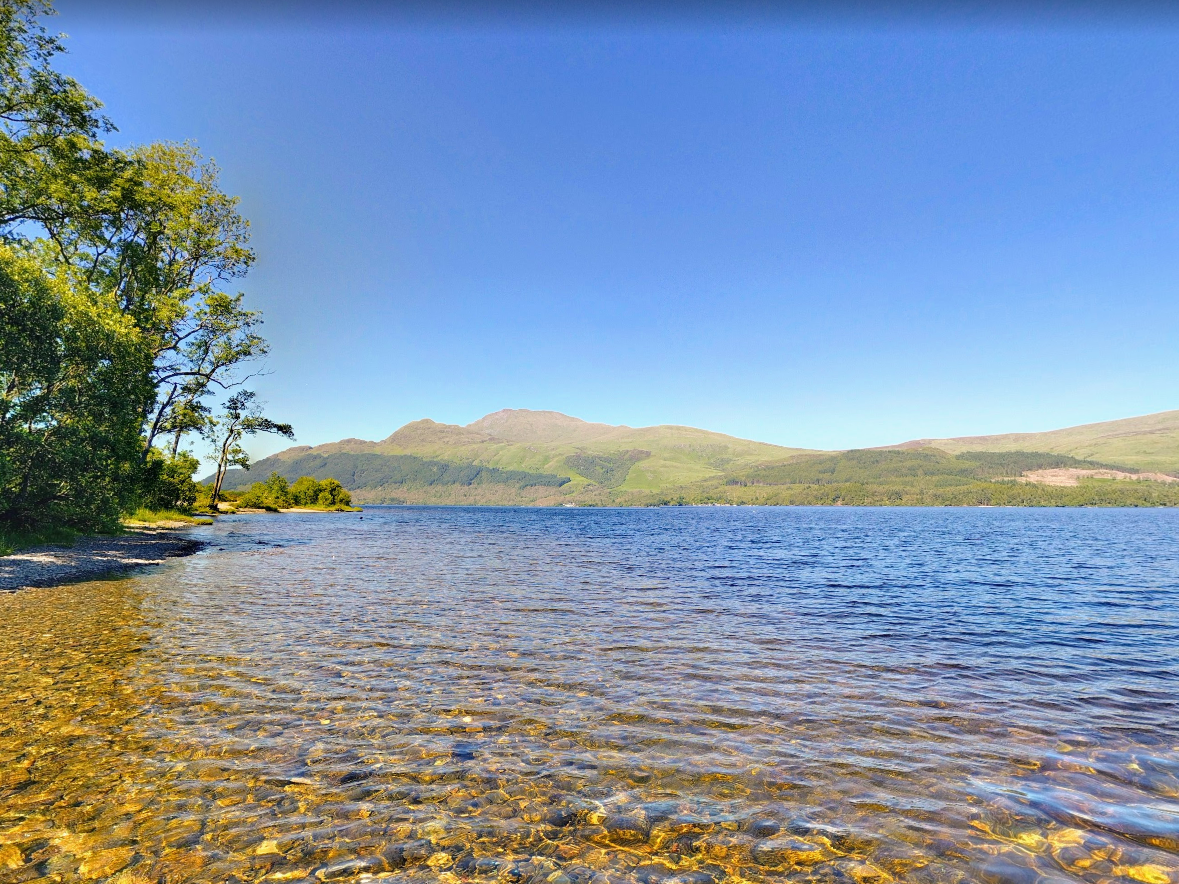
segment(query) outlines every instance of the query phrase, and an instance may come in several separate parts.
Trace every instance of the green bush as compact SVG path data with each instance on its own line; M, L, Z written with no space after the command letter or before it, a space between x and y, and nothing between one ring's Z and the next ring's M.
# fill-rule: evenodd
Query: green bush
M327 508L346 507L351 506L351 495L335 478L328 478L319 483L320 489L316 502L318 506Z
M179 510L183 512L191 510L198 500L198 488L193 478L200 465L199 460L187 452L181 452L171 458L153 447L149 452L143 473L143 490L140 504L150 510Z
M310 476L301 476L290 488L291 499L296 506L333 509L351 506L351 494L336 479L328 477L320 482Z
M239 507L263 509L273 511L292 506L292 499L288 482L279 474L272 472L265 482L256 482L236 500Z
M296 506L312 506L317 504L320 491L320 483L311 476L301 476L290 488L291 498Z

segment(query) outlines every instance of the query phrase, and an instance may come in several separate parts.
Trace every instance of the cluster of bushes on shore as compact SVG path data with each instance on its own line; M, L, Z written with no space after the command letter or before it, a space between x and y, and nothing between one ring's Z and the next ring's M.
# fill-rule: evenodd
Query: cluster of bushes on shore
M238 212L236 199L220 190L217 167L190 144L158 143L125 150L108 147L102 138L115 129L96 98L51 65L63 46L41 23L53 12L47 0L0 1L0 317L0 535L35 538L63 531L99 531L117 528L121 516L139 508L184 510L196 505L195 459L182 445L193 434L209 441L220 477L229 465L249 465L241 439L261 431L291 435L291 427L264 418L252 392L243 389L244 365L268 352L259 330L261 319L232 287L252 265L248 223ZM219 415L210 401L222 392L229 397Z
M342 511L351 510L351 494L334 478L318 480L310 476L302 476L292 484L276 472L272 472L266 481L255 483L237 497L235 505L240 508L254 508L274 511L292 507Z

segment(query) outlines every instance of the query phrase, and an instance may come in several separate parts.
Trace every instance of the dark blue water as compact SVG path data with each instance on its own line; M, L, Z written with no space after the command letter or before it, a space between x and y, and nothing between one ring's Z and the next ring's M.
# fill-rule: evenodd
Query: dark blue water
M653 510L370 508L362 515L229 516L209 530L210 550L147 577L1 600L21 634L5 643L9 654L38 652L46 621L109 608L138 650L111 668L134 702L119 701L118 743L135 751L108 760L132 810L92 826L106 850L135 849L127 869L169 880L349 880L381 875L407 880L664 881L775 880L842 881L1179 881L1179 512L1160 510L694 508ZM21 786L28 807L0 820L0 830L110 784L109 774L78 778L85 761L47 725L23 730L24 745L52 746L57 760ZM118 655L110 629L75 632L77 649ZM167 836L180 822L189 863L183 866ZM22 852L27 868L59 855Z

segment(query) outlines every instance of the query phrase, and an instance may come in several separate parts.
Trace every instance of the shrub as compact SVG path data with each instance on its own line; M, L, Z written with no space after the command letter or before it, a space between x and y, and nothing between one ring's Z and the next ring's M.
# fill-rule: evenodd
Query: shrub
M335 478L328 478L319 483L320 489L317 499L317 506L330 508L351 506L351 495Z
M180 452L174 457L170 457L154 448L149 451L143 474L141 500L142 505L151 510L172 510L189 511L198 499L198 488L193 478L200 465L198 460L188 452Z
M296 506L312 506L317 504L321 489L320 483L311 476L302 476L290 487L290 496Z

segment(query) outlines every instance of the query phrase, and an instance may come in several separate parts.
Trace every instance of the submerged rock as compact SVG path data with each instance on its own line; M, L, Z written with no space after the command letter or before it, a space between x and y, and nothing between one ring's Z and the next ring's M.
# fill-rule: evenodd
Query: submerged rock
M790 837L777 837L754 845L751 854L755 862L763 866L804 865L816 864L824 859L824 850L820 846L801 839Z
M86 858L79 867L79 875L88 880L95 880L111 876L126 867L135 856L135 850L130 847L121 847L101 851Z

